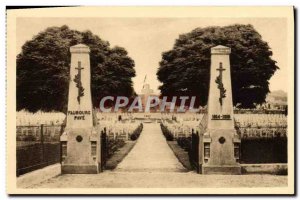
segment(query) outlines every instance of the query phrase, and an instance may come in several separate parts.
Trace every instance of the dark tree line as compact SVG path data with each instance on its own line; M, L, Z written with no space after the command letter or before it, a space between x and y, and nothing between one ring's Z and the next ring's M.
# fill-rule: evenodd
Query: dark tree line
M134 62L127 54L127 51L121 47L110 47L109 42L103 40L89 31L80 32L76 30L72 30L67 26L49 27L44 31L39 33L30 40L25 43L22 48L22 52L17 57L17 110L26 109L31 112L35 112L39 110L48 111L66 111L68 98L70 61L70 54L69 47L81 43L85 44L90 47L91 79L92 102L94 107L98 107L101 96L112 95L119 95L131 97L135 93L132 84L132 79L135 75Z
M160 87L162 96L197 96L197 105L206 105L208 97L209 82L210 76L210 49L215 46L220 45L231 47L231 53L230 57L233 97L233 101L234 105L239 105L244 108L253 108L255 104L260 104L264 102L269 89L269 80L278 68L275 61L271 58L272 52L266 41L263 41L261 35L256 31L252 25L236 25L217 27L197 28L189 33L180 35L176 41L172 50L162 53L162 59L157 74L159 81L163 83Z

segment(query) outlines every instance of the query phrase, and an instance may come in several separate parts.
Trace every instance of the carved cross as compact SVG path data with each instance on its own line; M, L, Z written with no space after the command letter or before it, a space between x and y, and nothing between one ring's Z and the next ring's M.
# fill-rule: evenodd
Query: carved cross
M76 86L78 89L78 93L77 100L80 105L80 99L83 95L84 97L84 88L82 87L81 76L81 70L85 69L81 67L81 63L79 60L78 65L78 67L74 69L77 69L78 71L78 73L73 80L76 84Z
M227 97L226 96L226 89L225 89L222 81L222 77L223 71L227 70L222 67L222 63L220 61L219 66L220 67L215 70L219 71L219 77L218 75L215 81L217 83L218 87L219 91L220 89L220 95L219 100L221 107L223 103L223 98Z

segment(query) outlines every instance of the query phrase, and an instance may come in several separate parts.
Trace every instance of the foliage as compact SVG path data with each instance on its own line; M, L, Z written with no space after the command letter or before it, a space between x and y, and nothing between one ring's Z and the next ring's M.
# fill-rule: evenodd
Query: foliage
M269 90L269 80L278 68L275 61L271 59L272 53L267 43L263 41L261 35L256 31L252 25L237 25L239 24L222 27L216 27L198 28L188 33L180 35L176 41L172 50L163 53L159 68L157 74L159 81L164 84L160 87L161 95L166 96L197 96L196 105L206 105L208 97L210 71L210 49L215 46L220 45L231 47L231 53L230 57L233 97L234 105L239 105L244 108L252 108L256 104L263 103Z
M133 141L137 140L139 137L143 129L143 124L141 123L133 132L130 136L130 139Z
M50 27L34 36L31 40L26 42L22 47L22 51L17 57L17 110L26 109L31 112L35 112L39 110L48 111L66 111L68 98L70 58L70 53L69 48L74 45L81 43L85 44L90 47L91 79L92 102L94 107L98 106L101 97L108 95L119 95L131 97L134 93L131 78L135 76L134 61L127 55L127 51L121 47L115 47L111 48L109 43L101 39L90 31L79 32L64 25L60 27Z
M165 137L167 141L173 141L174 140L174 136L170 130L162 123L160 124L162 132Z

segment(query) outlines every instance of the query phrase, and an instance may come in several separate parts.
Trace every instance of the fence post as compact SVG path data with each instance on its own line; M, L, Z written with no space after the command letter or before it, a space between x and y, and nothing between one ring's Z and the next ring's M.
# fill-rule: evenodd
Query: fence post
M45 160L45 156L44 141L44 135L43 134L44 126L45 125L41 124L41 131L40 129L41 139L42 153L42 160L43 164Z
M103 128L105 129L101 131L101 171L103 171L106 163L107 153L107 141L106 128Z
M101 159L100 157L101 163L101 173L103 171L104 161L104 134L103 130L101 130L100 141L101 142L100 147L101 151L100 152Z
M60 149L59 154L60 163L64 162L63 161L62 157L63 155L63 146L61 140L60 142L60 136L59 138L59 151ZM61 124L60 127L60 134L59 135L61 136L63 134L64 130L64 124Z
M199 146L200 140L199 133L200 132L196 131L195 138L196 139L195 144L195 156L197 171L197 173L200 173L201 171L201 164L199 162L200 158L199 160Z
M194 129L192 129L191 132L191 140L190 153L191 151L190 155L191 153L190 157L192 161L192 165L195 165L195 138Z

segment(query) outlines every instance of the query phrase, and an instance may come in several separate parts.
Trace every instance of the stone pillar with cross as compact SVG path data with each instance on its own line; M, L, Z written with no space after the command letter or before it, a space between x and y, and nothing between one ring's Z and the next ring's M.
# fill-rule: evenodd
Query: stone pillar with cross
M100 134L99 128L95 122L92 108L91 89L90 56L89 58L90 48L82 43L74 46L70 47L71 57L69 87L68 101L67 120L65 131L61 136L62 154L62 173L99 173L101 168L100 147Z
M208 104L208 108L205 120L201 120L206 124L201 124L202 130L200 131L203 136L202 143L200 147L201 156L202 174L240 174L241 170L239 162L240 158L240 140L235 130L234 125L231 78L230 67L230 60L229 56L231 52L231 49L220 45L215 47L211 48L211 58L210 81Z

